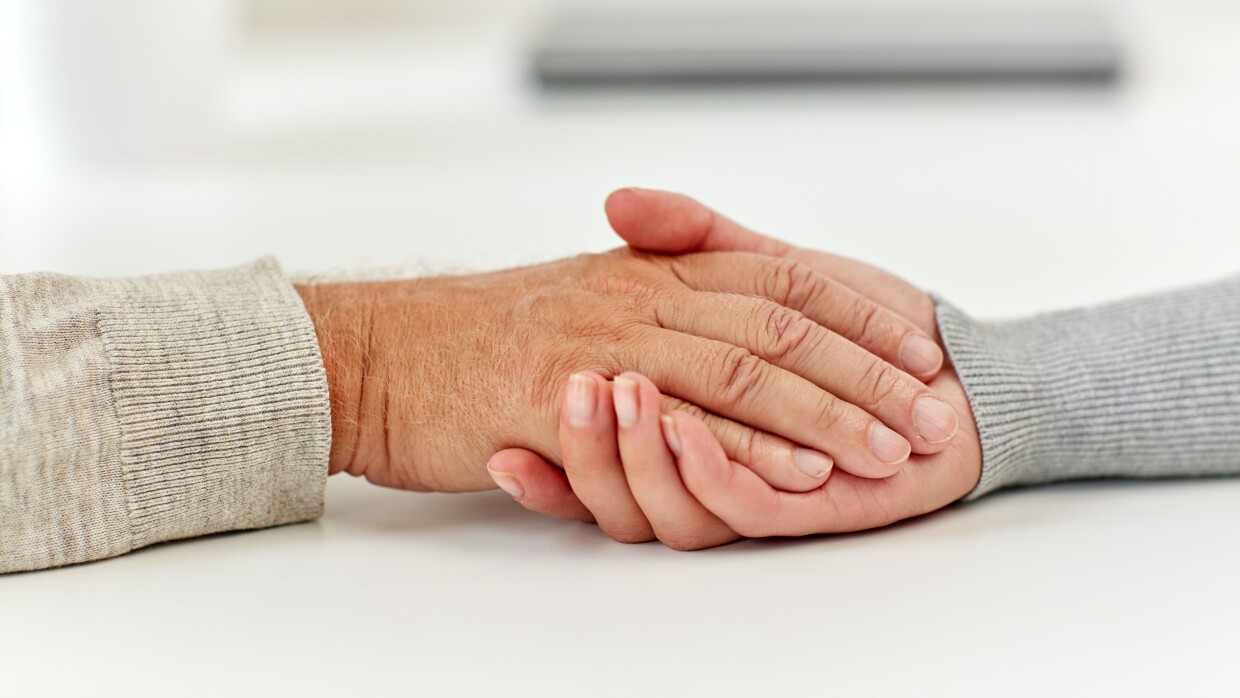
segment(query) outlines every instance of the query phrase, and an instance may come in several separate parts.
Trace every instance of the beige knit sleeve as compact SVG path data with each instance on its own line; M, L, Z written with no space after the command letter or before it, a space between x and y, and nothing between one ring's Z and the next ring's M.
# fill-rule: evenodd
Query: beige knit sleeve
M43 274L0 276L0 572L39 569L115 556L154 543L229 530L257 528L317 518L321 515L330 441L330 413L326 379L313 326L297 294L273 259L232 269L110 280Z

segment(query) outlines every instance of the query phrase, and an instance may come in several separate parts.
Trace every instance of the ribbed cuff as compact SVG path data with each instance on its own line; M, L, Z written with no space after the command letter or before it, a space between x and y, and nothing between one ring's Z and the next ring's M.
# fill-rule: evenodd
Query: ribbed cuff
M983 464L981 481L966 498L974 498L1004 487L1074 479L1110 477L1178 477L1240 473L1240 278L1096 307L1047 314L1016 321L980 323L944 301L938 300L938 322L947 350L965 388L981 437Z
M312 323L298 296L273 259L223 271L178 273L117 282L112 300L99 310L98 325L111 367L111 387L121 431L121 457L134 548L157 542L228 530L256 528L317 518L322 511L330 441L330 410L325 373Z

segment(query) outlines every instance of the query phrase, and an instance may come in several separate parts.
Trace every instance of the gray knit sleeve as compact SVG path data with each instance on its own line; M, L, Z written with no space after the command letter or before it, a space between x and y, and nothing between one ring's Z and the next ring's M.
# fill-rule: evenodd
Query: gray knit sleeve
M1090 308L1051 313L1014 321L980 323L942 300L938 305L938 322L947 350L963 383L979 428L983 457L982 477L969 499L1004 487L1083 478L1118 477L1148 478L1240 474L1240 277L1226 281Z
M37 569L115 556L153 543L235 529L256 528L315 518L321 514L330 438L330 416L326 381L313 326L297 294L273 259L229 270L110 280L35 274L0 277L0 572Z

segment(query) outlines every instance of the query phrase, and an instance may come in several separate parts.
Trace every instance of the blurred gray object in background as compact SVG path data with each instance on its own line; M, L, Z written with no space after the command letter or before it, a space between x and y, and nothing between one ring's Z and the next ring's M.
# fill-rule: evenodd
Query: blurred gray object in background
M920 4L903 8L891 4L821 8L673 11L650 8L620 11L592 9L563 10L552 18L530 54L537 79L546 87L601 87L671 83L685 84L795 82L1081 82L1102 84L1113 81L1120 72L1121 47L1117 32L1102 9L1087 3L1064 5L995 3L966 5Z

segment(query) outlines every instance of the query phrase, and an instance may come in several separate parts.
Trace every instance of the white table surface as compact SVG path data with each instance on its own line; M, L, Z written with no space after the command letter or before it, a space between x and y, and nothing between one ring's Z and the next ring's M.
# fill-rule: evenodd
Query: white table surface
M210 159L66 172L27 181L10 177L0 207L0 269L117 275L236 263L274 253L292 270L353 269L367 265L489 268L609 247L600 201L611 188L631 184L683 189L768 232L886 265L981 315L1012 315L1159 289L1236 272L1240 255L1240 4L1193 0L1128 3L1122 13L1131 44L1129 79L1116 91L882 90L540 97L522 82L514 25L498 22L432 27L417 35L267 40L249 48L230 83L226 145ZM328 484L326 516L316 523L167 544L96 564L0 578L0 695L416 694L423 695L1219 695L1240 692L1235 656L1240 647L1240 480L1086 483L1004 493L880 531L800 540L750 541L696 554L613 543L589 526L539 518L495 492L470 495L407 495L337 476Z

